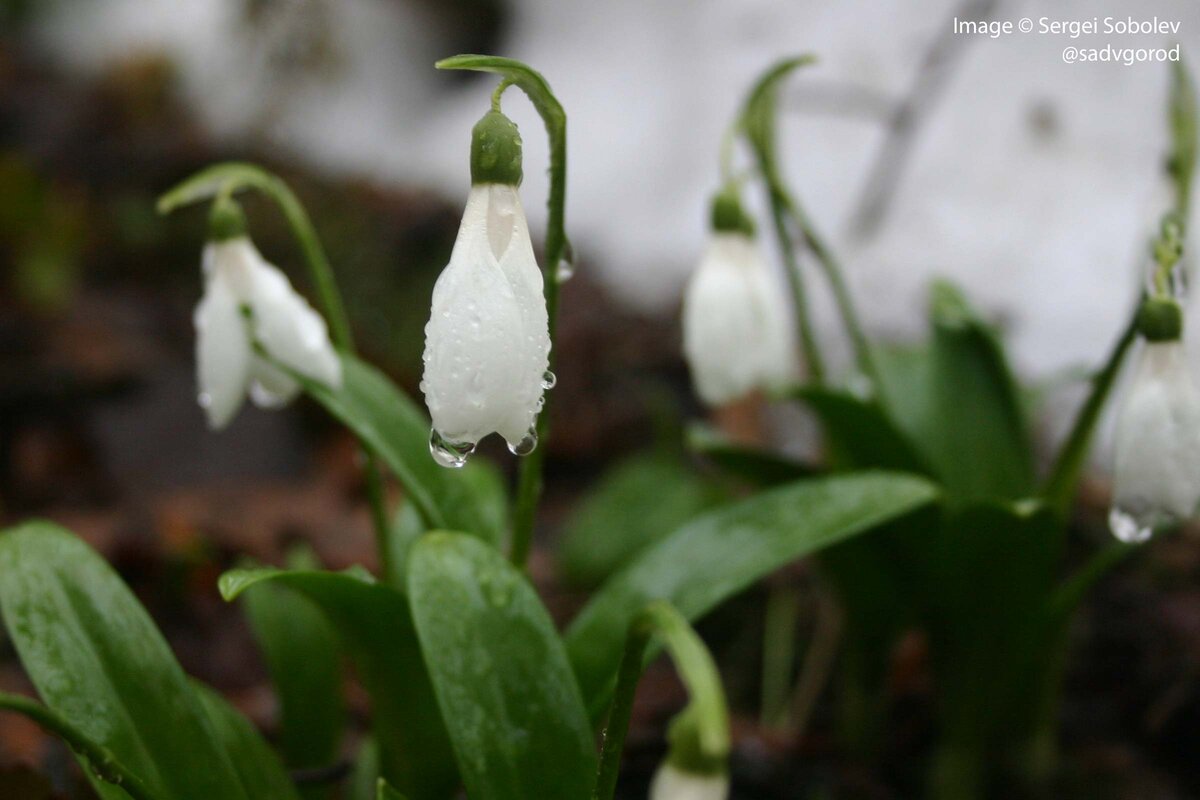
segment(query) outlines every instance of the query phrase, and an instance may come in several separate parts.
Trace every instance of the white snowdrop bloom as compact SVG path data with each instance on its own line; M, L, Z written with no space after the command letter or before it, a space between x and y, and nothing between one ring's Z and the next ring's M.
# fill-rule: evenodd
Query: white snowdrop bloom
M291 285L281 270L267 262L244 233L207 243L203 254L204 294L195 311L197 370L201 404L213 429L224 428L238 412L247 393L259 407L278 408L289 402L299 391L298 383L273 364L272 360L300 374L335 388L341 385L341 364L329 338L325 321ZM255 343L261 346L270 360L256 353Z
M749 232L737 230L716 230L705 255L688 283L683 302L683 344L697 393L709 406L718 406L740 398L756 389L780 388L796 376L795 350L789 309L762 253Z
M685 771L675 766L668 761L661 766L654 777L648 800L726 800L729 795L729 779L726 773L710 774L701 774Z
M432 418L431 453L442 466L460 467L480 439L494 432L501 435L515 454L528 454L536 445L535 425L545 390L554 381L548 372L550 343L542 274L537 265L517 186L520 180L519 143L514 125L497 112L490 112L476 127L472 151L472 186L450 260L434 287L430 320L427 325L422 388Z
M1118 415L1115 441L1114 494L1109 526L1116 537L1127 542L1146 541L1156 529L1192 517L1200 500L1200 392L1190 371L1184 344L1177 339L1163 341L1148 341L1141 353Z

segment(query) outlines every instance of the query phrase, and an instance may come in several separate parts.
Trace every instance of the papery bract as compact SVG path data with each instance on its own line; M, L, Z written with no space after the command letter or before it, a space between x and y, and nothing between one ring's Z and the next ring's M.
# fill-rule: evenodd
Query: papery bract
M795 377L794 346L787 306L765 259L751 236L738 232L719 231L713 234L706 253L687 286L683 306L684 349L698 395L710 406L723 405L755 390L781 387Z
M1200 498L1200 392L1190 372L1184 346L1180 341L1148 342L1141 353L1118 414L1116 431L1113 500L1110 523L1114 535L1126 542L1145 541L1157 528L1179 522L1194 515Z
M341 385L341 364L330 341L325 321L291 285L283 273L263 258L246 235L206 244L203 256L205 291L195 313L197 368L201 404L207 415L210 428L224 428L238 412L248 392L254 403L265 408L277 408L289 402L299 390L298 384L271 361L335 388ZM262 347L268 358L255 351L255 343Z
M472 186L450 261L435 285L424 353L424 378L421 385L432 419L434 431L434 455L446 466L459 466L477 441L496 431L515 453L528 452L536 442L534 429L548 375L550 342L542 276L536 261L517 187L493 182Z
M661 766L654 777L648 800L726 800L729 795L729 778L725 773L711 774L700 774L685 771L667 761Z

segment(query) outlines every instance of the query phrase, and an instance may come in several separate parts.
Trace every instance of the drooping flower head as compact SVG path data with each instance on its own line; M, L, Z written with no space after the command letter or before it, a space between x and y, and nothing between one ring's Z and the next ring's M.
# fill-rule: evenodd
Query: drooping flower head
M258 407L279 409L298 394L299 384L277 364L336 389L341 383L341 364L330 341L325 321L293 288L284 274L264 259L247 236L244 216L235 202L225 197L215 203L210 221L210 238L203 251L204 294L194 313L199 399L212 429L224 428L240 409L247 394Z
M1194 516L1200 503L1200 390L1195 383L1181 338L1183 314L1175 300L1156 298L1144 302L1138 325L1146 341L1118 413L1115 440L1113 504L1109 520L1114 535L1126 542L1144 542L1157 529L1169 526Z
M473 130L471 160L472 186L450 260L434 287L430 320L427 325L422 388L432 418L431 451L439 464L460 467L479 440L494 432L501 435L515 454L529 453L536 444L536 421L548 380L550 342L542 274L537 265L517 187L521 180L521 143L515 124L495 109L484 116Z
M705 254L687 286L683 303L683 331L684 349L697 393L709 406L719 406L738 399L755 390L779 388L795 378L794 347L788 309L767 262L755 241L753 223L743 212L736 195L730 189L718 194L713 204L712 235Z

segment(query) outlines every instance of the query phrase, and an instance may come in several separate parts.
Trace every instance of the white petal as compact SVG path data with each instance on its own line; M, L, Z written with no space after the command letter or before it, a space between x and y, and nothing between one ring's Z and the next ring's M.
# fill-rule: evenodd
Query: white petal
M254 336L272 358L301 374L334 388L341 386L341 363L330 341L325 321L293 287L281 271L258 256L251 265L248 301L253 313ZM272 386L281 382L269 375L259 381L272 394L286 395L289 391L278 391Z
M786 322L786 310L765 275L766 265L752 240L742 234L715 234L700 264L689 281L683 304L683 327L684 349L698 394L709 405L722 405L779 380L785 369L790 375L791 365L782 363L785 356L790 359L790 335L785 339L780 325Z
M473 443L496 431L514 444L522 438L531 416L528 381L539 336L527 328L526 317L536 318L536 309L523 308L517 293L527 294L529 277L523 273L524 246L532 253L526 232L522 243L523 214L517 219L518 206L492 207L493 186L473 186L451 258L434 287L430 320L426 327L425 368L422 386L435 428L448 442ZM510 271L522 280L510 280L497 255L513 262ZM525 425L518 433L518 421Z
M205 410L211 428L222 429L235 415L243 402L250 373L252 354L246 331L246 323L237 300L228 283L214 272L207 282L205 292L195 311L197 374L202 406Z
M727 775L702 775L685 772L668 763L664 763L656 773L650 791L649 800L726 800L729 795L729 780Z
M235 298L242 304L249 304L253 293L253 271L262 258L253 244L246 235L224 241L207 243L203 251L202 268L207 280L219 274Z
M490 197L488 218L489 240L494 246L497 239L491 232L495 226L512 227L511 236L507 237L507 246L497 254L500 267L509 283L521 313L525 339L520 347L521 361L516 368L515 385L516 398L512 406L513 416L497 431L513 446L523 439L532 428L542 404L545 378L549 365L550 339L542 273L537 264L523 208L515 187L500 185L486 186Z
M1113 514L1110 518L1115 533L1121 538L1134 541L1146 539L1155 528L1194 516L1200 501L1200 393L1190 373L1183 344L1173 343L1147 343L1139 357L1136 370L1118 414L1115 447Z

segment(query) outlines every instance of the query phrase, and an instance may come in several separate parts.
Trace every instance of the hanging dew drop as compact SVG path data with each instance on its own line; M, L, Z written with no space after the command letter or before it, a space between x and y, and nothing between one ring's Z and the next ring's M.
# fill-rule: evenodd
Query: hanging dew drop
M429 446L431 454L436 463L446 468L457 469L463 467L475 449L475 443L455 442L446 439L435 429L431 430Z
M1109 526L1111 531L1116 538L1124 543L1135 544L1147 541L1153 533L1153 526L1150 520L1126 511L1119 507L1114 506L1111 510L1109 516Z
M569 239L565 243L563 254L556 266L555 276L558 283L564 283L570 280L575 273L575 256L573 246Z
M531 427L525 436L517 444L508 443L508 448L513 455L524 456L531 454L536 448L538 443L538 435L535 427Z
M208 392L203 392L198 395L197 400L199 406L203 409L207 409L211 407L213 401L211 396Z
M545 390L550 390L554 388L558 379L553 371L548 370L544 372L541 386Z

